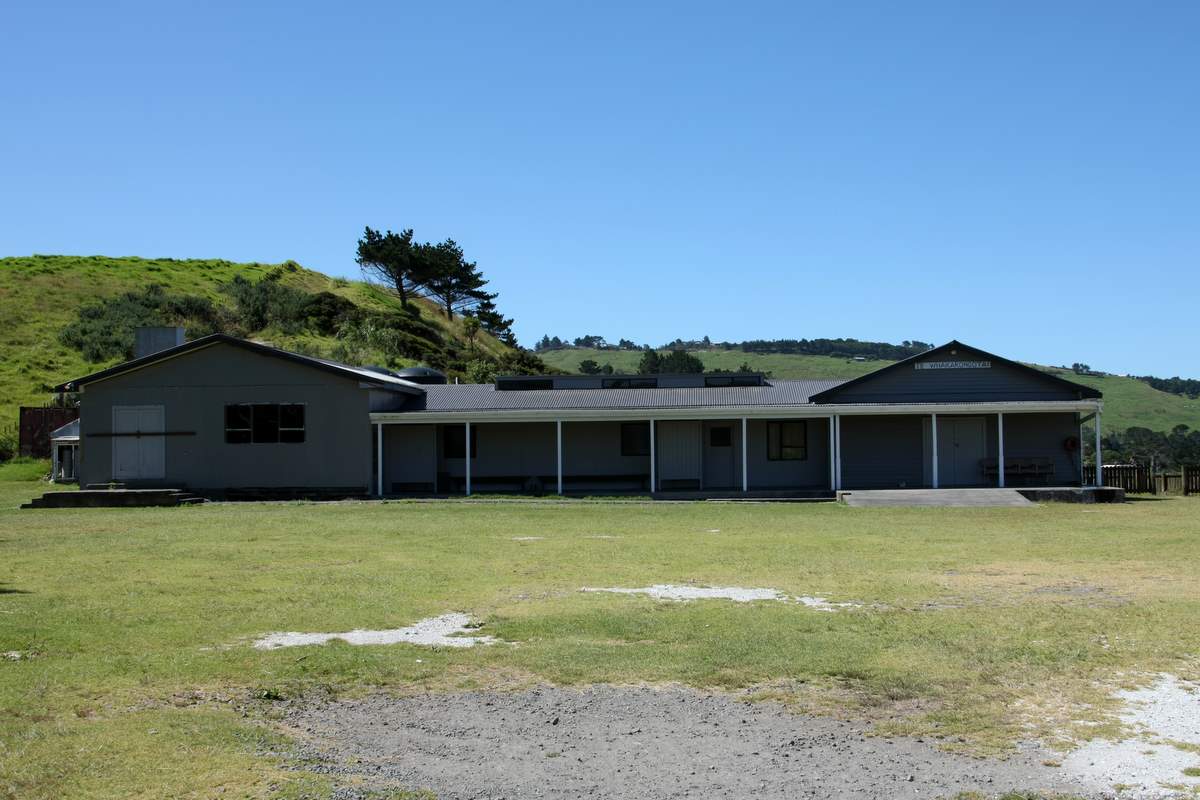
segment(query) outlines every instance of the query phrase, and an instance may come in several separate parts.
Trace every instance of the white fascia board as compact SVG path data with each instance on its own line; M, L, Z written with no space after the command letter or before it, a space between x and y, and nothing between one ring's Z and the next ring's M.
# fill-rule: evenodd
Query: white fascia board
M707 420L748 418L753 419L793 419L826 418L832 415L927 415L935 413L948 415L1045 413L1097 412L1102 406L1102 401L1091 399L1074 401L1032 401L976 403L902 404L856 404L832 405L677 408L613 409L487 410L450 412L371 412L371 423L398 424L433 424L517 422L545 422L566 421L589 422L645 420L651 417L657 420Z

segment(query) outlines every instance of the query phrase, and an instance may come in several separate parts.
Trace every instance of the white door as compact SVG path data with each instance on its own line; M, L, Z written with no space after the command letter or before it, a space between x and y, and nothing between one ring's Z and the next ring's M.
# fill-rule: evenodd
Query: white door
M164 406L113 406L112 471L114 479L132 479L137 480L160 479L165 478Z
M981 461L986 457L986 425L983 417L939 418L939 484L944 487L983 485L984 481Z

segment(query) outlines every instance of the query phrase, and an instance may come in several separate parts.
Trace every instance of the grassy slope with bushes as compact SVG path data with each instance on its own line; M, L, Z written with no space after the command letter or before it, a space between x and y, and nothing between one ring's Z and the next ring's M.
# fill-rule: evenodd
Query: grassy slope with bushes
M365 283L336 278L306 268L278 269L277 265L236 263L220 260L191 260L60 256L0 257L0 396L0 426L16 425L18 405L41 405L50 399L49 389L53 385L110 365L113 361L92 363L60 341L59 332L77 318L78 308L131 291L140 291L150 284L162 284L171 294L204 296L223 306L230 301L218 288L238 275L257 282L277 270L281 284L313 294L328 291L345 298L367 311L397 311L400 303L383 290ZM255 337L282 347L331 356L336 340L308 333L289 335L277 330L256 331ZM423 320L436 327L443 337L465 349L461 317L450 321L432 304L417 300ZM495 357L511 350L482 331L474 339L479 351Z
M1105 407L1103 425L1105 432L1118 431L1137 426L1165 432L1179 424L1185 424L1194 429L1200 429L1200 400L1160 391L1137 379L1112 375L1096 376L1079 376L1068 370L1040 367L1067 379L1097 388L1104 393ZM853 378L894 362L884 361L858 362L836 357L773 353L761 354L730 350L692 350L710 370L735 370L745 362L754 370L767 372L778 378ZM611 364L617 372L634 372L641 357L641 352L585 349L564 349L539 352L540 356L549 366L577 373L580 361L591 358L601 365Z

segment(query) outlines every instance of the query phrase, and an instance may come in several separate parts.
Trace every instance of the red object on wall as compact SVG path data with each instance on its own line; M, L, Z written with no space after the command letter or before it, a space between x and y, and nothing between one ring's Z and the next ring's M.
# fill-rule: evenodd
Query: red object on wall
M49 458L51 454L50 445L50 434L58 428L78 418L79 414L78 408L50 407L20 407L19 430L19 455L36 458Z

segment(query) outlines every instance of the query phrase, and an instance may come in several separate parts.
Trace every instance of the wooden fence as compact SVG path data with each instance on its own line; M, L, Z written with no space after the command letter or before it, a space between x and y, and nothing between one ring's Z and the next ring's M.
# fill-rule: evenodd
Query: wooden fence
M69 408L46 406L42 407L19 407L19 455L37 458L50 458L50 434L56 429L78 418L79 414L78 408Z
M1110 465L1103 468L1104 485L1121 488L1130 493L1200 495L1200 467L1192 466L1185 466L1178 472L1153 474L1149 468L1132 465ZM1089 486L1095 482L1095 467L1084 465L1084 483Z

